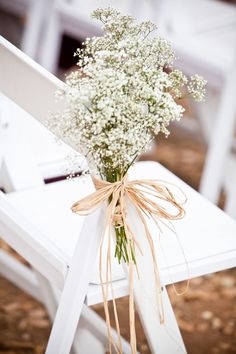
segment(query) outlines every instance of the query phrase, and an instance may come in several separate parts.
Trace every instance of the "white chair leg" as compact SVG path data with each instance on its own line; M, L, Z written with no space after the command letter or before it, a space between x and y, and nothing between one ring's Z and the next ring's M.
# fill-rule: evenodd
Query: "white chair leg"
M35 274L38 282L39 290L41 293L42 299L51 320L53 322L54 319L56 314L57 306L57 300L52 287L48 280L40 273L34 269L33 271Z
M232 217L236 219L236 190L235 187L231 194L227 196L227 201L225 209L225 212L229 214Z
M193 108L194 112L194 117L195 115L200 127L200 131L205 142L209 142L211 138L211 136L213 132L212 127L214 126L215 122L215 115L217 111L218 102L219 100L219 96L218 92L212 91L212 90L208 92L206 102L199 103L199 102L192 101L191 104Z
M173 354L186 353L186 351L170 301L164 286L161 294L161 298L163 303L164 317L164 324L160 324L159 310L160 296L157 300L157 291L158 291L155 279L152 257L149 244L146 237L144 228L135 210L132 206L129 206L128 212L129 224L143 253L142 256L137 250L136 255L136 259L138 266L139 278L134 268L134 297L135 305L141 321L152 354ZM160 248L158 238L152 242L154 242L153 246L155 249L158 257L158 251Z
M41 33L44 23L44 18L47 12L48 4L47 0L35 0L30 2L26 24L24 30L22 39L21 46L22 51L29 55L31 58L36 59L37 51L39 44L40 37Z
M96 259L102 234L104 227L103 223L101 222L102 218L101 209L100 209L87 216L79 238L78 247L75 251L76 257L74 257L67 276L60 300L60 301L47 347L46 354L65 354L69 353L73 342L75 333L79 320L90 280L94 267L93 260ZM86 247L81 247L81 245L86 245Z
M103 353L108 346L107 329L105 321L95 312L88 307L84 306L82 311L78 328L80 329L81 327L90 331L92 331L93 335L99 340L99 343L103 343ZM121 337L122 346L123 352L125 354L131 354L130 344L123 338ZM117 333L116 331L112 329L112 334L115 341L116 342L118 342ZM85 354L87 353L85 352L81 352Z
M62 36L60 25L60 18L57 10L52 7L52 11L48 25L45 30L39 55L39 63L45 68L52 73L56 73L57 71L58 60L61 46Z
M225 85L221 99L217 118L214 129L212 129L212 137L210 141L203 173L200 186L200 192L206 197L214 203L217 203L224 173L224 168L233 140L235 123L236 101L232 96L235 91L236 72L234 70L228 74L228 78Z
M224 208L226 213L227 213L232 217L236 219L236 190L235 186L236 176L236 167L235 170L233 174L232 175L232 183L229 187L227 191L227 198L225 208Z
M174 312L172 307L165 287L163 287L163 291L162 295L164 310L164 324L160 324L157 310L155 307L155 298L150 299L147 295L149 293L148 286L145 292L143 292L143 288L140 288L140 291L135 291L135 303L147 340L152 353L153 354L180 354L187 353L175 316Z
M73 344L73 353L78 354L91 354L89 353L104 354L106 351L104 345L95 337L94 336L88 329L84 328L83 324L83 320L81 326L80 323L82 319L80 318L79 326L79 330L76 333Z

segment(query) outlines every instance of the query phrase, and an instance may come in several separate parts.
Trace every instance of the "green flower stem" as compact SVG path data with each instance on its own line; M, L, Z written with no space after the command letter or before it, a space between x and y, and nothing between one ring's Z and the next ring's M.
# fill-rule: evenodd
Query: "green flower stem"
M119 226L114 225L115 231L116 241L115 256L120 264L122 260L126 263L129 263L128 245L128 241L125 230L124 226ZM119 181L122 179L123 175L120 171L116 171L115 173L110 174L106 174L106 180L110 182L114 182ZM130 245L132 261L136 264L135 253L134 245L133 241L130 240ZM109 199L110 203L112 199L112 195ZM119 205L119 201L118 199L117 206ZM125 173L126 173L128 169L127 168Z

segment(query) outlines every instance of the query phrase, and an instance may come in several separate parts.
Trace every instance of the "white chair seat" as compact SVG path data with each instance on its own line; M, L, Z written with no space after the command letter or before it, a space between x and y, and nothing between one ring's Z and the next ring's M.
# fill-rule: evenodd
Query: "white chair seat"
M159 164L154 162L138 162L130 172L130 179L145 179L149 178L165 180L180 186L187 196L186 215L184 219L174 223L179 239L187 258L191 277L198 276L205 274L207 269L209 273L217 271L223 268L229 268L235 265L236 253L236 226L233 220L187 185ZM94 190L90 177L83 177L75 180L58 182L34 189L8 194L7 196L17 209L22 214L33 224L40 225L40 231L46 237L48 246L58 250L54 253L57 257L56 269L59 273L62 280L66 274L65 267L69 266L84 218L72 213L70 208L73 203ZM164 250L166 257L164 257L159 245L157 227L149 221L149 226L155 242L163 283L167 284L186 279L187 267L181 250L174 233L165 228L164 233L161 237L161 246ZM87 304L97 303L102 300L100 285L92 284L87 295ZM128 293L128 288L125 280L119 280L115 282L115 293L122 296ZM123 275L123 270L118 267L114 271L115 279L121 279ZM40 244L41 240L37 238L35 248ZM42 239L41 247L45 246L45 239ZM62 263L61 267L57 266Z
M184 218L178 221L173 222L177 234L186 256L190 269L191 277L203 275L203 268L208 269L209 273L214 272L219 270L223 264L228 268L235 266L236 252L236 222L226 214L165 168L158 163L148 162L139 162L130 172L131 179L135 178L140 179L151 178L173 183L174 185L179 186L186 195L188 200L185 206L186 214ZM165 250L166 258L169 260L167 265L157 241L156 246L160 249L156 249L157 254L159 254L159 262L161 270L163 282L167 284L181 280L186 279L186 266L178 242L174 240L175 235L165 227L161 242L162 246ZM154 240L158 238L155 224L150 222L149 227L153 236ZM169 278L168 269L171 270L172 279Z
M94 190L91 180L92 179L83 177L78 179L60 181L36 188L17 192L8 193L7 197L13 202L15 207L33 224L40 225L40 231L63 253L65 260L69 263L74 251L75 246L85 217L81 217L71 212L71 205L77 200L82 198Z

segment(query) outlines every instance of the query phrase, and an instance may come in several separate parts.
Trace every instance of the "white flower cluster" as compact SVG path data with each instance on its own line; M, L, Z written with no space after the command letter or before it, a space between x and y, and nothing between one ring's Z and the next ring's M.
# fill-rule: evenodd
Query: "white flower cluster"
M199 102L203 101L205 96L206 90L205 91L206 80L205 80L200 76L196 74L196 75L192 76L190 81L188 84L188 88L187 86L189 92L196 101Z
M205 81L198 76L189 82L181 71L172 69L175 56L170 44L164 38L148 36L156 27L151 21L135 24L133 18L122 14L111 8L95 10L91 15L103 23L104 36L87 38L82 49L78 49L78 70L68 76L64 92L69 106L62 116L56 117L55 126L58 134L70 139L79 151L84 153L93 161L101 175L112 181L122 176L136 157L147 149L154 136L161 132L167 135L169 134L167 127L171 121L180 119L184 110L182 106L176 103L176 99L184 96L188 91L196 100L203 99Z

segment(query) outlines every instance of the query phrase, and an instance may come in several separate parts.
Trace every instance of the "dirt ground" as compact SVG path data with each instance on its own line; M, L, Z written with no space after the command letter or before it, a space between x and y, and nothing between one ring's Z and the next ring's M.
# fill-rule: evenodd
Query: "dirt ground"
M189 291L183 296L179 297L175 295L171 286L168 289L178 322L189 354L236 354L236 270L229 270L204 277L196 278L191 281ZM50 330L50 322L43 306L14 286L5 279L0 276L0 354L43 354ZM144 157L146 160L150 158L159 161L195 188L198 187L206 149L196 135L187 134L179 128L174 127L171 136L167 139L160 137L152 152ZM125 338L129 338L127 311L128 307L128 298L118 299L118 310L120 315L121 333ZM141 354L146 354L150 353L139 319L136 321L138 344L138 349ZM95 305L95 310L104 317L102 305Z

